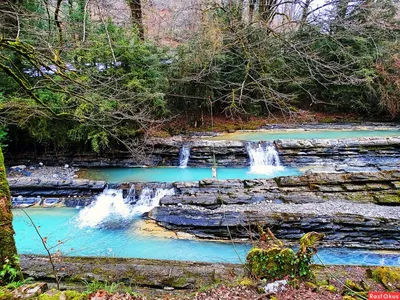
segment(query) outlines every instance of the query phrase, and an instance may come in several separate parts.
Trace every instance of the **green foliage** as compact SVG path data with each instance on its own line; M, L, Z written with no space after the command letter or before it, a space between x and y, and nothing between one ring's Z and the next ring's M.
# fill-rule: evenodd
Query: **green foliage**
M354 297L357 299L361 298L362 299L367 299L368 297L368 292L369 292L371 288L362 280L358 283L355 282L349 279L345 279L345 288L343 291L343 295Z
M400 105L395 92L387 92L387 88L398 90L394 83L399 81L389 76L379 82L378 78L384 74L377 69L377 61L386 61L389 57L386 53L399 45L398 31L389 31L383 24L395 24L393 20L395 8L390 0L372 3L367 9L355 6L345 23L340 25L338 30L328 32L319 26L313 25L304 26L301 30L295 30L271 33L270 28L255 25L249 26L237 19L232 26L234 15L228 7L208 16L210 25L204 27L203 31L191 44L181 47L171 67L172 87L175 93L186 96L172 99L168 102L178 111L183 107L190 113L193 102L205 112L209 109L208 96L215 100L215 111L232 115L262 115L280 111L286 114L295 111L295 107L311 108L331 112L356 112L369 117L388 112L395 116L400 109ZM385 68L390 68L388 63Z
M368 118L388 114L395 119L400 113L399 91L399 33L395 17L398 10L392 1L371 1L362 6L362 1L354 1L352 8L340 22L330 16L312 24L289 27L274 28L258 21L250 23L243 19L241 4L229 3L203 11L201 27L192 40L183 42L176 48L165 48L139 39L135 29L123 27L104 16L100 22L90 21L90 14L85 15L85 0L73 1L61 1L62 18L61 35L54 19L54 8L45 6L48 1L21 1L18 8L24 17L19 19L20 24L19 40L15 39L16 32L12 30L12 39L0 39L0 111L3 121L0 128L0 142L4 145L7 131L9 140L15 142L23 132L23 140L29 145L34 144L47 150L101 151L119 148L128 141L139 138L168 116L182 115L196 123L212 112L247 121L252 116L282 114L289 117L301 108L333 112L357 113ZM54 74L37 76L43 69L53 68Z
M19 264L19 257L15 255L12 259L8 259L7 257L2 265L2 269L0 271L0 283L9 283L14 282L17 278L21 277L21 272L18 266Z
M23 280L16 281L12 281L5 286L6 289L12 290L16 289L21 286L26 284L30 284L34 282L34 279L30 277L27 278Z
M0 126L0 146L3 150L7 145L7 129L8 131L7 127L3 126Z
M127 286L123 283L111 282L112 283L107 282L103 282L95 280L90 282L85 281L86 289L86 293L90 294L93 293L97 292L99 290L103 290L111 294L115 294L113 293L119 292L127 294L134 296L139 296L139 294L134 291L131 287Z
M293 250L289 248L274 248L266 249L254 248L250 250L247 256L247 261L251 274L261 278L271 279L282 278L289 275L295 277L296 275L295 254Z
M173 109L184 107L187 112L192 113L199 108L206 112L209 110L210 103L209 98L213 100L214 112L223 113L229 116L239 116L262 115L277 111L289 111L289 98L282 94L277 92L278 85L276 79L279 64L282 63L281 56L280 42L274 38L270 37L267 29L242 26L232 28L224 27L225 19L218 16L210 16L210 25L189 45L180 47L176 57L170 68L171 88L175 94L187 96L169 99L169 103Z
M267 235L259 225L260 237L260 248L256 247L251 249L246 257L247 265L251 275L258 277L272 280L277 279L281 279L288 276L305 280L313 278L313 274L310 268L312 257L316 252L315 245L324 235L313 232L305 234L300 240L300 246L299 251L295 254L293 250L283 246L282 242L274 237L269 229Z
M109 148L118 146L118 141L124 141L136 138L150 128L153 123L169 114L164 96L168 84L162 62L165 55L164 50L150 43L140 41L133 32L117 26L110 21L105 25L91 26L91 33L84 48L76 44L62 55L63 60L71 62L77 72L59 69L58 74L28 77L21 70L28 68L37 72L40 65L55 65L54 61L38 52L29 53L24 49L34 49L22 43L17 43L12 47L5 41L6 50L12 55L5 60L10 68L3 70L13 73L24 82L25 88L17 92L13 89L1 91L0 104L8 124L14 124L28 134L32 141L56 150L87 149L87 145L94 151L99 152ZM10 78L0 70L0 82ZM19 57L19 65L11 63L13 56ZM108 44L108 35L111 39L113 44ZM40 87L31 89L35 84Z
M10 290L6 288L0 286L0 300L6 300L13 299L13 296Z
M376 269L372 270L371 277L377 282L383 285L386 289L391 291L398 290L400 289L400 268L382 267L377 267Z
M61 299L70 300L83 300L88 299L88 295L84 294L85 293L80 293L76 291L69 290L65 291L60 291L52 290L50 295L48 292L44 294L39 295L38 298L40 300L57 300Z

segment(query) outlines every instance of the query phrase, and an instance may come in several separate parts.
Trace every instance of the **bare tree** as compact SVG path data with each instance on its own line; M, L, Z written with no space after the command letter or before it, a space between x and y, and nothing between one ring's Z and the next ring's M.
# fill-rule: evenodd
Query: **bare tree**
M307 19L310 7L310 5L312 1L313 0L306 0L304 4L302 9L301 24L302 25L306 24Z
M138 35L141 40L145 39L144 38L144 28L143 24L142 7L141 0L127 0L130 8L131 12L132 23L136 25L138 30Z

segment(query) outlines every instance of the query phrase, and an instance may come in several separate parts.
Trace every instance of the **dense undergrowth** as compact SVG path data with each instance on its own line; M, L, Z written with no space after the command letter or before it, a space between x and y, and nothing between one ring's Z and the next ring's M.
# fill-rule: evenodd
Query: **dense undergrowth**
M11 11L2 21L4 26L0 40L0 142L11 150L62 151L103 151L127 149L137 149L138 143L152 133L177 134L191 128L206 130L212 129L210 118L217 116L230 120L228 125L215 129L226 130L255 128L269 120L297 120L305 110L325 113L354 114L363 119L397 120L400 111L399 96L399 46L398 7L394 1L355 1L332 1L332 6L339 5L337 9L323 10L317 19L288 20L288 24L281 25L276 28L265 25L273 22L276 15L262 13L261 1L252 18L252 22L246 21L238 3L211 5L202 11L199 25L189 38L168 47L149 38L144 39L137 27L124 26L112 19L93 20L85 13L83 1L69 1L67 5L60 5L61 20L46 6L48 2L20 1L13 6L3 5L4 11Z

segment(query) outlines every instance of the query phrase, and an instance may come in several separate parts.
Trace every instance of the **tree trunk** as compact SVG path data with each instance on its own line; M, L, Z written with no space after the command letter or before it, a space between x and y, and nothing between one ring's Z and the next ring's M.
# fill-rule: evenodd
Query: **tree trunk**
M19 22L18 9L21 4L21 0L16 0L2 1L0 0L0 8L1 12L0 21L0 34L4 35L4 37L12 39L17 39L19 32Z
M262 16L264 14L266 7L266 0L259 0L259 14Z
M144 31L143 20L142 11L141 0L128 0L128 2L131 12L131 16L133 24L137 25L138 32L138 36L140 40L144 40Z
M311 4L311 0L306 0L304 4L304 6L302 12L301 23L301 27L305 25L307 21L308 14L310 5Z
M343 22L346 17L347 12L349 3L350 3L350 0L340 0L337 2L336 11L336 15L335 15L331 29L331 33L335 33L341 30L341 27L342 29L344 25Z
M15 265L15 258L17 254L17 251L14 238L14 232L12 224L12 220L13 218L11 210L10 192L6 176L5 168L4 163L4 158L0 147L0 271L7 260L10 260L11 265Z
M259 3L259 14L262 20L263 20L269 23L270 22L272 22L277 6L277 0L260 0Z
M253 20L254 13L256 0L250 0L249 3L249 22L250 24Z
M350 0L341 0L338 2L337 9L337 17L336 19L337 23L338 23L344 20L346 16L349 3L350 3Z

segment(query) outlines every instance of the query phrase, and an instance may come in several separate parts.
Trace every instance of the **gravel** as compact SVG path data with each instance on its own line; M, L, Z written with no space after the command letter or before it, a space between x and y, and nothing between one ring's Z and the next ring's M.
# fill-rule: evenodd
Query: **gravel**
M35 178L48 179L60 179L65 180L77 178L76 172L80 169L67 166L68 165L62 166L42 166L38 165L36 166L28 166L24 169L18 168L16 170L12 170L12 167L7 170L7 178L31 177Z
M293 204L282 204L263 202L255 204L239 205L224 205L212 211L215 213L231 212L260 211L279 213L291 213L312 214L320 216L324 215L347 214L359 215L364 217L392 219L398 220L400 217L400 206L384 206L371 203L358 203L347 201L325 201L327 202L315 203ZM191 210L198 210L209 211L209 209L196 206L187 205L182 207L190 207Z

